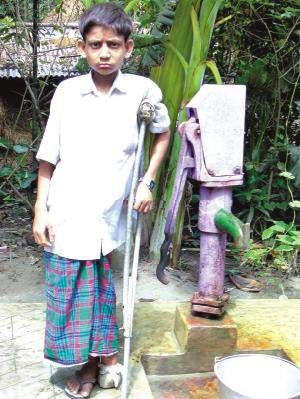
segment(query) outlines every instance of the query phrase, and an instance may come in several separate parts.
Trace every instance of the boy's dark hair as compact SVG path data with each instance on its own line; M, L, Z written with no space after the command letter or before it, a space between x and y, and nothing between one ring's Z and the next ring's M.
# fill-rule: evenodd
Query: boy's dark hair
M118 34L123 36L126 42L132 31L132 21L123 10L122 8L117 5L113 3L102 3L94 6L89 9L80 17L79 22L79 30L84 40L86 40L86 35L91 28L96 25L106 28L111 28Z

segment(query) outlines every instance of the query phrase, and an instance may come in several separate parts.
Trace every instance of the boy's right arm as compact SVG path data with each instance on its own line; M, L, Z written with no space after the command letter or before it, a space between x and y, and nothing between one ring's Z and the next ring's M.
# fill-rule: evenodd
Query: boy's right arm
M35 241L37 244L45 246L51 246L54 240L54 236L53 229L49 222L48 218L47 201L49 190L50 182L55 166L48 162L41 160L39 164L38 182L38 186L37 199L35 205L35 213L33 225L33 233Z

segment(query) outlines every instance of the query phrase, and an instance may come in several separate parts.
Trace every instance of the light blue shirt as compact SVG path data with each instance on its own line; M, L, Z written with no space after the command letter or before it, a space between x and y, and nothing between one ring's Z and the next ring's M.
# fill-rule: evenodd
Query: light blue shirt
M139 127L137 117L138 109L142 101L146 99L155 106L155 117L150 126L151 133L167 132L170 122L167 110L162 102L162 93L158 86L148 78L119 72L108 94L104 95L97 91L91 73L65 80L58 85L51 102L49 119L37 155L37 159L49 162L56 166L51 179L47 204L49 219L54 231L55 239L50 251L66 258L85 260L97 259L113 250L125 241L126 209L123 201L129 195L131 179L138 139Z

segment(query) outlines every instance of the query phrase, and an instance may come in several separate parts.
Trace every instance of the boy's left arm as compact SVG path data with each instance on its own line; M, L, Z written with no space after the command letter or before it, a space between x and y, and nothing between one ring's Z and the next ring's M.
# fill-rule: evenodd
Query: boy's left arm
M167 150L170 136L169 130L156 135L152 151L148 169L145 174L142 181L138 185L135 198L134 209L138 211L143 213L147 213L151 210L153 201L153 196L147 184L147 182L152 180L155 181L160 165Z

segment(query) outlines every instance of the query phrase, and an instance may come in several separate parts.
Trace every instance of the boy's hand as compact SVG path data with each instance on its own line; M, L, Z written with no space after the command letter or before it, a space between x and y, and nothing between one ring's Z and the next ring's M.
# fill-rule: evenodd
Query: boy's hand
M140 182L137 188L135 198L133 209L137 210L138 212L147 213L152 210L153 197L152 193L145 183L144 182Z
M49 247L53 245L52 244L54 240L54 235L53 228L49 222L48 217L48 213L46 208L42 208L36 207L35 210L35 215L33 225L33 233L35 241L38 245L47 246Z

